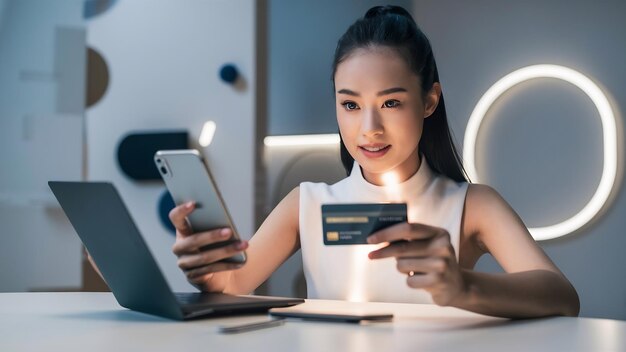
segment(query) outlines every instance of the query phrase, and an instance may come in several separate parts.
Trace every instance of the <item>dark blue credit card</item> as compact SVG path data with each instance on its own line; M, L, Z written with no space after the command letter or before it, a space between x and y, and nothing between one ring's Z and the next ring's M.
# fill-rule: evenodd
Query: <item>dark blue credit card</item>
M321 206L324 243L326 245L344 245L367 244L367 238L370 234L390 226L403 222L407 222L407 205L404 203L389 203L373 204L362 203L358 204L325 204Z

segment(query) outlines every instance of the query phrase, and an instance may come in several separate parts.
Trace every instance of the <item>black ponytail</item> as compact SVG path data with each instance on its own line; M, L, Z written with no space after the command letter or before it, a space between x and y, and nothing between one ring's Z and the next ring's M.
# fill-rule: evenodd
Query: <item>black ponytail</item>
M431 89L434 83L439 81L438 73L430 42L417 25L412 17L404 8L397 6L377 6L368 10L364 16L351 25L338 42L333 63L332 77L333 85L337 66L348 57L355 49L379 46L393 47L407 63L412 72L416 74L421 81L423 99ZM458 182L467 182L468 180L459 155L454 144L447 121L444 99L442 93L437 107L431 116L425 119L422 136L418 147L433 171L446 176ZM354 160L341 140L340 147L341 159L346 172L350 175Z

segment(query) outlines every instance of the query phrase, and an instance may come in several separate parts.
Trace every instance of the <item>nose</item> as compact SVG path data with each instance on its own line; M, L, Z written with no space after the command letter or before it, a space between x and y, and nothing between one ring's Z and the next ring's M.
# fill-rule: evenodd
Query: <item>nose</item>
M380 115L376 109L365 109L363 116L361 127L362 133L365 136L369 137L377 135L382 134L384 130L381 119Z

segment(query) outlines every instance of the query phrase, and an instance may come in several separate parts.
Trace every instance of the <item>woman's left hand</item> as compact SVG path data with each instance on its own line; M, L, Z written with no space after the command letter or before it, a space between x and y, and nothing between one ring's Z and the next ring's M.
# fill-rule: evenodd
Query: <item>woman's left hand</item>
M392 257L396 258L398 271L408 275L406 284L410 287L424 289L430 293L435 303L441 306L450 306L456 301L462 299L466 292L466 287L461 270L455 255L455 251L450 241L450 234L444 229L421 224L403 223L381 230L368 237L368 244L388 243L388 245L369 253L369 259L379 259Z

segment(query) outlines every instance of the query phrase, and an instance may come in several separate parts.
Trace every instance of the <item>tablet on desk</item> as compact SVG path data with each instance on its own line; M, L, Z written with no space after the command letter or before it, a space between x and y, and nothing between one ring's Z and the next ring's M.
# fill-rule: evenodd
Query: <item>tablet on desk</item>
M391 321L394 315L390 313L372 312L368 312L357 310L327 310L300 308L274 308L269 311L271 316L286 318L297 318L309 320L328 321L333 321L357 323L363 321Z

